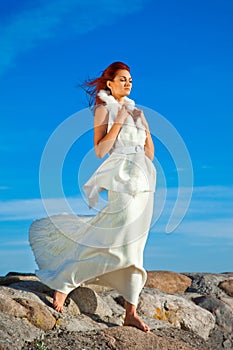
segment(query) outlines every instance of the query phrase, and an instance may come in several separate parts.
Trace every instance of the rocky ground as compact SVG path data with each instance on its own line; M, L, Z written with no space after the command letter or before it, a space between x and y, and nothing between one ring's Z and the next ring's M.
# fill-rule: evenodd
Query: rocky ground
M106 349L117 350L179 350L223 350L233 349L233 273L212 274L208 273L185 273L181 274L165 271L149 271L147 282L140 296L138 311L141 317L151 327L151 332L147 334L133 327L123 327L124 313L124 300L117 292L106 287L91 285L79 287L71 293L67 299L63 314L57 313L52 307L52 301L53 291L41 283L34 274L28 274L10 273L0 279L0 350L72 350Z

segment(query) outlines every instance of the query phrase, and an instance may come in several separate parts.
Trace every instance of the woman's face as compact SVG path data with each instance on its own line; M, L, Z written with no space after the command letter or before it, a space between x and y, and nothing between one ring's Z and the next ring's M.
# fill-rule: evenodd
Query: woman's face
M107 83L108 88L110 89L113 96L114 97L117 99L119 99L130 94L132 86L132 78L130 74L127 70L118 70L115 77L111 82L110 79Z

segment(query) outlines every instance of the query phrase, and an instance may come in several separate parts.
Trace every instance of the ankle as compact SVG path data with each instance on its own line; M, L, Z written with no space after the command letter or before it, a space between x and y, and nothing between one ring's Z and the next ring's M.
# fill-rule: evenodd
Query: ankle
M126 310L126 317L136 317L137 315L137 314L136 310Z
M136 306L128 302L127 301L125 306L126 312L126 316L128 316L133 317L137 315L136 308Z

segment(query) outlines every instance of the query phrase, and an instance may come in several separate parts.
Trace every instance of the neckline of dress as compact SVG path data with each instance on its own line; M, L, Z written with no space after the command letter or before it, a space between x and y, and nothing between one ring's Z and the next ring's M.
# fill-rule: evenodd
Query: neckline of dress
M122 103L118 102L107 90L100 90L97 95L101 100L111 107L111 106L113 107L115 105L122 107L123 104L124 104L129 111L133 111L135 107L135 103L134 100L131 99L126 96L124 98L124 103Z

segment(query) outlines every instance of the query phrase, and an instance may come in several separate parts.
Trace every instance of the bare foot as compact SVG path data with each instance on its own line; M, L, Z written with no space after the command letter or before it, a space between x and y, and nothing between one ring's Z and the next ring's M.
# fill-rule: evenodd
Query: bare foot
M149 326L144 323L139 317L137 314L128 314L130 315L126 315L124 322L124 326L132 326L137 328L147 333L151 331L150 330Z
M56 311L61 313L63 310L64 303L67 296L67 294L65 294L59 291L55 291L54 293L53 302L53 307Z

